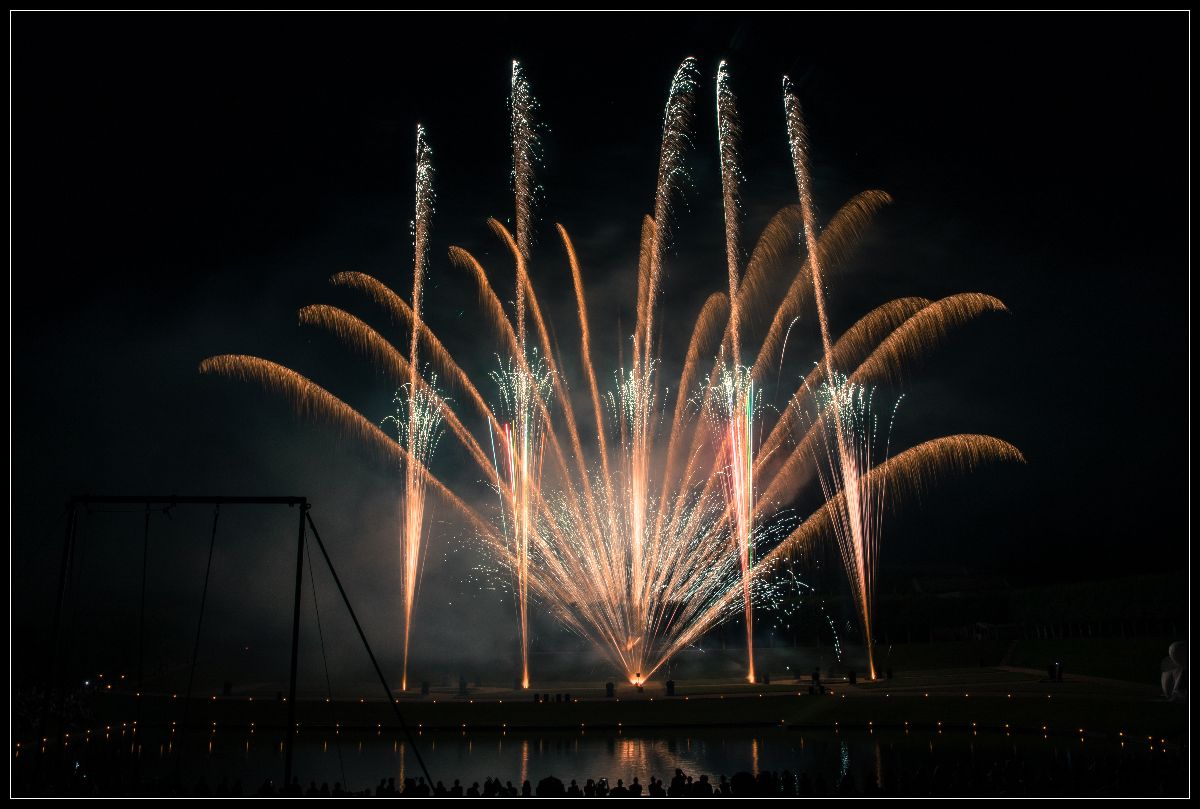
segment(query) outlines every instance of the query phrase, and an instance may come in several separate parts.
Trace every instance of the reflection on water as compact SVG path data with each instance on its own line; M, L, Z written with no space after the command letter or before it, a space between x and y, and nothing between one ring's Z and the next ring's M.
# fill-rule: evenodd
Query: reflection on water
M554 775L566 781L593 779L669 778L677 768L695 776L706 773L713 780L742 771L787 771L820 775L836 785L847 773L860 784L869 778L882 783L886 772L917 769L934 757L972 762L1016 755L1043 763L1068 757L1084 742L1074 739L1000 734L806 731L762 730L684 731L634 735L586 732L566 733L425 733L417 738L420 753L434 779L450 785L456 778L466 786L493 776L517 784ZM249 791L267 778L279 783L283 773L282 742L275 736L215 732L184 742L174 738L144 739L141 767L145 775L162 777L179 767L186 781L203 776L211 783L240 780ZM297 734L294 771L303 782L340 782L352 790L362 790L393 776L400 783L421 773L410 744L390 734L302 733ZM117 740L88 745L122 744Z

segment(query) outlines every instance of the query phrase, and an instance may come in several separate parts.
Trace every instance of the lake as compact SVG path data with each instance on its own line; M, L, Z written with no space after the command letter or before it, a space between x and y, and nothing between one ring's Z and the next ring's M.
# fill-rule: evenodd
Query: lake
M424 732L416 742L432 777L450 786L456 778L466 787L492 776L518 785L553 775L565 781L607 778L611 784L637 776L644 785L651 775L668 780L677 768L695 777L706 773L714 783L739 771L783 770L823 777L832 789L848 772L860 786L870 777L881 781L885 772L913 772L930 764L990 766L996 760L1019 758L1035 766L1058 766L1085 751L1090 755L1118 752L1117 740L1013 734L993 730L980 733L894 730L875 732L804 731L779 729L715 729L621 732ZM178 766L186 784L194 784L202 774L213 788L223 779L240 780L245 791L252 793L265 778L280 784L283 777L283 743L280 733L231 731L195 736L181 749L171 735L144 735L140 767L143 777L168 778ZM293 770L303 783L341 782L353 791L375 787L381 779L395 778L397 782L422 774L412 747L400 734L310 731L298 733ZM74 753L94 766L130 766L131 735L116 733L73 746Z

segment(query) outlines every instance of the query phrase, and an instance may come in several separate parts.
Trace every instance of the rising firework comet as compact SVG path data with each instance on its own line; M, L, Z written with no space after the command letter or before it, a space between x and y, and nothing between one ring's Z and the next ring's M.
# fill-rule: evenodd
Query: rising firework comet
M510 132L513 155L512 180L516 203L514 216L517 243L521 256L528 262L530 255L535 188L534 183L534 166L538 149L538 140L534 116L537 109L537 103L520 63L514 59L512 66L510 105L511 124Z
M716 109L722 185L729 298L728 346L729 350L728 367L722 368L717 400L721 406L714 411L724 416L724 422L717 431L722 437L722 452L726 460L724 491L730 520L730 531L739 559L743 593L747 657L747 679L751 684L756 681L753 648L753 606L750 590L751 569L753 564L752 548L754 487L753 467L754 383L752 374L741 366L739 286L740 282L739 225L739 190L741 175L737 152L739 132L736 106L726 62L722 61L718 69L716 84ZM722 356L727 348L724 341L721 346Z
M519 65L513 64L512 121L515 234L495 219L487 223L516 265L516 313L511 320L483 265L465 249L451 247L450 261L468 275L508 357L492 375L500 394L492 407L422 318L423 245L421 235L411 304L374 277L339 272L332 283L362 292L408 333L408 357L358 318L334 307L304 307L300 322L324 328L372 360L402 386L408 424L439 426L463 446L499 499L494 520L439 482L408 428L393 442L378 427L315 383L265 359L235 355L208 358L200 370L257 383L290 399L301 412L330 421L404 469L457 512L501 567L512 572L522 638L522 677L528 684L528 619L535 607L597 646L630 681L641 682L715 625L741 616L747 625L748 674L752 679L753 603L770 595L769 579L782 562L823 537L839 543L870 651L871 598L884 493L891 508L949 474L969 471L983 462L1023 460L1017 448L989 436L951 436L922 444L883 461L866 394L941 345L962 323L1005 308L995 297L970 292L936 301L908 297L882 304L834 340L826 310L825 288L875 214L891 200L883 191L866 191L851 199L817 232L803 126L794 92L785 85L788 132L800 199L775 215L741 267L736 111L726 64L717 71L717 113L724 203L728 291L711 294L694 322L676 386L663 384L656 312L671 235L672 202L683 182L696 84L696 62L688 58L677 70L668 93L653 210L643 221L630 364L620 363L607 392L599 382L582 264L566 228L557 224L576 297L583 376L592 411L581 426L557 349L528 271L532 230L534 101ZM815 303L823 357L794 396L778 409L760 407L762 380L780 374L784 345L811 297ZM782 517L814 472L827 502L799 524ZM461 416L418 373L418 356L424 357L470 412ZM755 318L768 322L764 334L753 347L745 339ZM412 496L405 473L406 516Z

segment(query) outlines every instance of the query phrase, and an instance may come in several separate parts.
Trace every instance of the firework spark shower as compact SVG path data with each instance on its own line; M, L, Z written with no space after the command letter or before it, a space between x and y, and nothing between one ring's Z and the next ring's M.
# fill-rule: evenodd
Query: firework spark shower
M914 360L938 347L964 322L1005 307L997 298L969 292L935 301L906 297L882 304L834 339L825 305L831 281L873 218L891 199L882 190L859 193L819 227L813 204L807 140L798 95L784 79L785 128L778 143L791 154L799 200L773 217L743 263L741 243L739 129L731 66L722 61L716 73L716 106L728 290L710 294L693 323L678 379L667 379L660 335L668 326L660 315L677 201L692 150L700 68L690 57L681 64L669 84L651 212L643 222L627 365L595 351L584 278L589 257L579 255L565 226L555 225L563 251L533 250L537 104L521 64L513 63L510 101L515 233L495 218L487 222L516 270L511 310L481 261L461 247L450 248L450 264L476 287L484 316L505 349L498 370L481 386L469 377L421 315L432 194L430 153L419 130L415 273L411 304L380 280L361 273L338 273L332 283L362 292L407 329L408 355L350 313L331 307L305 307L300 321L330 330L405 387L400 442L332 394L292 370L258 357L223 355L204 360L199 370L260 383L365 443L403 469L402 571L406 649L425 544L425 492L434 493L513 579L520 643L520 679L530 686L529 619L538 610L593 644L630 682L641 682L716 625L740 618L746 626L746 678L754 682L753 610L780 561L822 540L837 543L856 604L871 676L875 676L871 636L874 579L885 509L946 475L989 462L1023 460L1016 447L990 436L959 435L927 441L889 458L871 406L873 386L893 381ZM568 378L554 330L537 295L531 266L548 273L564 260L576 295L582 379ZM780 369L789 332L815 327L823 351L815 369L778 408L762 407L761 388ZM478 468L491 497L445 487L433 469L432 448L442 423ZM799 522L788 511L815 470L825 503ZM768 312L762 338L750 344L748 320ZM424 362L451 391L442 397L422 375ZM590 413L575 413L576 390L590 398Z

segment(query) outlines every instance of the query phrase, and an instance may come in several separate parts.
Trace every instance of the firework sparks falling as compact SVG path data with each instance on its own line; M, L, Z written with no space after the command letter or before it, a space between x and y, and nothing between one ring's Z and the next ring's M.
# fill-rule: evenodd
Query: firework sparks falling
M880 446L880 424L874 408L875 389L849 381L843 374L821 382L814 393L818 415L813 424L818 438L814 458L822 491L828 504L830 521L843 566L849 580L855 604L868 646L868 662L873 680L875 675L870 643L881 524L887 492L887 477L870 476L870 471L887 457L891 427L899 401L893 409ZM851 514L850 508L858 508L858 514Z
M625 402L629 418L622 421L624 456L631 509L629 540L631 544L630 563L635 570L642 570L646 563L646 533L649 510L651 453L654 403L656 399L652 361L654 312L661 280L663 259L670 235L672 198L686 176L684 159L689 145L697 71L695 58L689 57L680 64L672 79L665 111L653 219L646 232L649 236L649 249L643 251L645 272L640 272L632 363L627 393L634 395ZM631 591L634 613L642 624L648 617L644 580L640 574L633 576Z
M418 131L414 282L411 304L371 275L339 272L331 282L364 292L409 331L408 356L352 315L330 306L304 307L300 321L326 328L384 369L398 384L395 440L336 397L293 371L260 358L232 355L208 358L200 370L253 382L290 399L300 411L334 423L404 470L403 585L406 599L405 656L423 556L426 490L449 504L513 580L521 638L522 683L529 685L529 615L538 607L596 646L633 682L641 682L719 623L742 616L746 624L749 677L753 678L753 607L776 592L768 579L781 561L822 536L831 536L843 555L870 648L871 598L885 492L890 503L924 489L944 473L967 471L985 461L1023 461L1015 447L988 436L953 436L928 442L880 463L870 387L887 381L941 344L960 324L1004 305L990 296L969 292L934 302L909 297L882 304L834 341L826 310L826 282L889 196L881 191L864 191L838 210L819 234L815 224L804 126L796 96L785 80L787 131L800 200L772 217L741 272L737 111L725 63L717 71L717 108L729 291L710 295L694 323L677 386L663 385L656 310L671 231L673 201L683 183L697 81L695 60L688 58L675 72L667 98L653 212L643 220L630 362L618 361L611 391L600 387L581 263L565 227L557 226L571 272L578 313L584 384L591 396L591 425L577 423L564 366L528 273L533 221L536 104L520 64L513 63L511 103L515 232L493 219L488 223L516 263L516 311L512 320L482 264L463 248L450 247L451 263L467 273L477 287L485 319L497 332L507 357L491 375L499 393L492 407L422 318L432 199L432 165L423 129ZM815 302L823 356L799 392L778 409L761 406L762 377L781 374L784 348L811 291ZM498 519L490 519L441 483L428 467L443 429L467 450L498 497ZM799 524L785 513L814 467L827 502ZM475 414L462 418L420 373L424 356ZM743 345L752 320L765 316L770 323L758 345ZM796 427L807 425L793 447L784 446ZM741 365L744 348L754 364Z
M997 463L1024 463L1025 459L1019 449L1005 441L987 435L959 434L927 441L891 457L867 472L867 485L888 491L891 510L904 500L926 496L945 477L970 473L984 464ZM762 557L756 573L766 575L786 559L795 556L813 543L834 534L835 512L845 507L840 492L834 500L828 501L799 525L787 538Z
M721 443L716 455L722 462L721 478L723 485L725 511L728 515L730 537L739 565L747 646L747 681L756 682L753 648L753 601L751 591L752 570L754 563L754 520L755 500L754 477L754 426L757 414L754 381L748 368L734 364L720 367L719 384L711 390L708 400L710 417L717 423L714 431Z
M837 377L833 364L833 352L818 250L806 129L798 98L794 92L790 80L785 76L783 80L784 103L790 149L800 201L814 297L816 304L823 350L826 379L833 380ZM860 502L861 495L859 478L866 469L860 469L845 433L845 427L841 418L834 418L833 422L836 453L840 473L838 477L845 495L848 523L845 527L850 540L857 548L855 568L846 568L858 593L865 593L873 584L873 577L868 581L862 560L869 554L866 546L878 538L867 536L868 528L864 523L864 503ZM876 677L868 600L864 594L860 605L863 622L864 641L867 651L869 675L873 681ZM839 388L835 385L828 389L832 397L831 407L840 412Z

